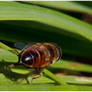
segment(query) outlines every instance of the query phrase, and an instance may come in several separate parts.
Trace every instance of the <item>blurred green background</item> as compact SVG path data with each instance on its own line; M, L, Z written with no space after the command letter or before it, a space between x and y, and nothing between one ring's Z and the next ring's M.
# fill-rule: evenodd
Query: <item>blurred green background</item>
M76 90L80 91L85 90L92 90L92 2L90 1L73 1L75 2L70 1L70 2L66 1L60 2L62 1L29 1L25 2L21 1L22 2L0 2L0 41L9 46L12 48L21 50L25 44L31 42L31 43L36 42L51 42L55 43L60 47L61 47L63 55L61 60L60 61L53 64L47 69L56 75L57 76L66 83L68 83L68 86L62 85L58 85L52 80L45 76L45 75L33 81L33 84L28 84L26 79L27 78L31 79L27 75L25 79L24 74L18 73L13 71L8 71L3 67L6 67L11 64L15 62L17 62L18 58L17 56L10 52L4 49L0 48L0 90L19 90L23 91L30 90L28 91L34 90L38 91L42 90L47 91L51 90L52 91L57 90L55 91L62 90L68 90L66 91L72 90ZM28 70L25 68L20 70L23 71L21 72ZM20 43L21 41L21 44L17 44Z

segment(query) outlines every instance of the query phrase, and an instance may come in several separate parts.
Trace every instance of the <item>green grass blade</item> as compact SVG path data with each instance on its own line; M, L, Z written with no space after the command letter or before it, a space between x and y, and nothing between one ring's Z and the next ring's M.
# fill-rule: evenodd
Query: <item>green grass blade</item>
M65 86L57 86L42 84L44 85L22 85L14 84L12 85L3 85L5 86L1 85L0 86L0 90L3 91L8 91L6 90L11 91L91 91L92 89L92 87L87 85L85 86L81 85L83 86L80 85L76 86L75 85Z
M56 68L60 68L72 70L76 71L87 72L92 73L92 65L84 64L80 63L76 61L70 60L62 60L60 61L55 63L51 65L52 67Z
M63 2L59 1L58 2L56 1L51 2L53 1L43 1L45 2L39 1L27 1L29 2L24 2L26 3L30 4L28 3L33 4L43 6L56 9L60 10L64 10L77 12L84 13L92 14L92 8L91 8L87 6L83 5L85 2L82 2L82 4L80 3L74 2L70 2L66 1L68 2L64 1ZM91 1L90 3L92 3Z
M60 78L63 80L68 83L76 84L80 84L89 85L87 84L92 85L92 77L88 77L80 76L61 76Z
M17 55L20 53L16 50L9 47L1 42L0 43L0 47L9 51Z
M19 85L15 84L13 85L4 85L6 86L1 85L0 88L1 91L8 91L6 90L11 91L61 91L62 89L62 91L66 90L70 91L68 90L77 90L79 89L74 86L59 86L45 85ZM90 88L90 87L89 86L89 88Z
M43 70L43 71L47 76L53 80L60 85L67 85L68 87L67 83L63 82L63 80L59 81L61 80L52 73L46 69ZM48 75L49 75L50 76L48 76Z
M92 8L92 1L88 2L90 1L83 1L85 2L79 1L73 1L84 6L86 6Z

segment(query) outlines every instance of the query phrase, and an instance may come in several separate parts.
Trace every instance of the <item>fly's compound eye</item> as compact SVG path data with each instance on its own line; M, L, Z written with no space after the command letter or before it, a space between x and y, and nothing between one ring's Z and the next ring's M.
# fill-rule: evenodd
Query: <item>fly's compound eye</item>
M29 55L31 54L27 54L23 56L22 57L22 62L26 64L32 65L33 61L32 57L33 58L34 57Z

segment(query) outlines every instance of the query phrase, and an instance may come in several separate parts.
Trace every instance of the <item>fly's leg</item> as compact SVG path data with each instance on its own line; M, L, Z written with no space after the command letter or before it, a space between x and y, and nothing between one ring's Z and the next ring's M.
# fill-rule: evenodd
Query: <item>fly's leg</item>
M32 75L31 83L32 85L32 81L37 78L41 77L43 74L41 71L39 74Z
M42 70L41 68L35 68L37 72L40 72L37 74L35 74L31 76L32 78L31 83L32 85L32 81L37 78L41 77L43 75Z

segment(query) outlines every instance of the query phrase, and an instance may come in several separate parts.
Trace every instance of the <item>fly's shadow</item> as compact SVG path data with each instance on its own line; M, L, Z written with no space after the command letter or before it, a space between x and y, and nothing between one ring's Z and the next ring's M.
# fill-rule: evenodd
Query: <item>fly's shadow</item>
M12 81L16 82L20 79L25 79L28 84L28 80L27 80L29 76L33 75L30 73L30 72L26 74L22 74L10 71L12 70L7 68L7 67L12 64L14 63L4 61L3 59L1 62L0 60L0 73L4 74L4 76ZM29 69L29 67L25 67L28 69ZM31 72L31 69L30 70ZM30 81L31 81L31 80L30 79Z

